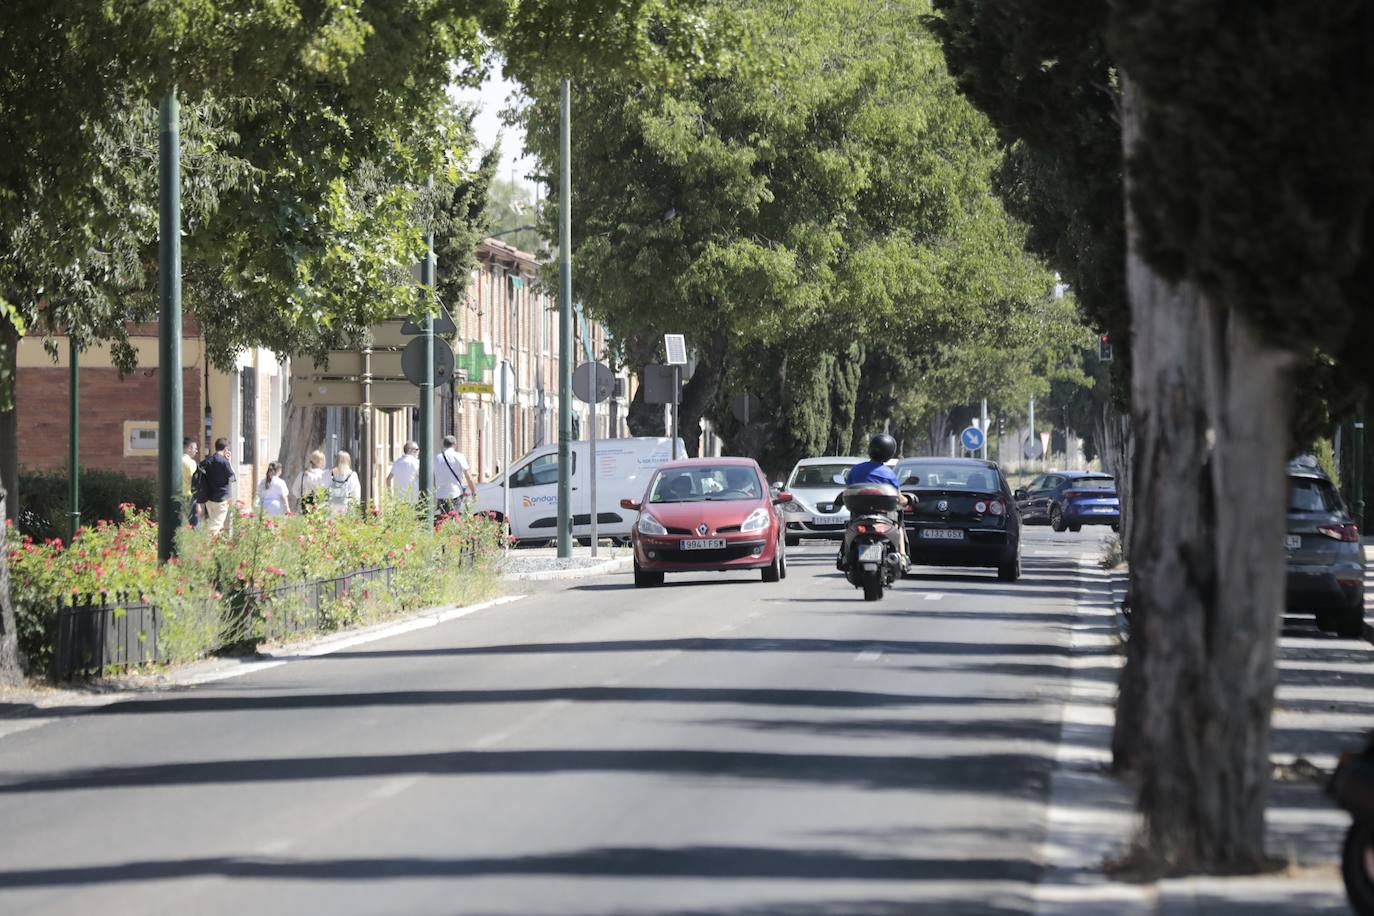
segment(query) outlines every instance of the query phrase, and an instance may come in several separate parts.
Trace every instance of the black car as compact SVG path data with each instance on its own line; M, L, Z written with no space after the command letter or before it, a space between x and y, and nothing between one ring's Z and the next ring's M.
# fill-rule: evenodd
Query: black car
M1085 525L1111 525L1114 531L1120 528L1120 508L1114 478L1104 473L1080 471L1055 471L1036 476L1027 487L1016 491L1015 496L1022 520L1029 524L1050 524L1057 533L1066 530L1077 532Z
M894 469L902 491L917 496L917 506L903 515L911 561L915 565L995 567L1001 580L1015 581L1021 574L1020 519L1004 476L996 463L977 459L943 458L914 458L901 460Z

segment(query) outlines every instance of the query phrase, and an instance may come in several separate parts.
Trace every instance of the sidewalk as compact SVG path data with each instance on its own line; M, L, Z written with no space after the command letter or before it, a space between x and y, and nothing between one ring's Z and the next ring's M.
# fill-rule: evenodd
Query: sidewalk
M1065 711L1059 766L1055 772L1046 859L1050 867L1037 898L1037 914L1137 914L1153 916L1321 914L1350 913L1339 871L1340 848L1350 819L1326 799L1323 789L1341 751L1359 747L1374 724L1374 646L1321 633L1310 616L1288 615L1284 620L1278 655L1280 681L1275 702L1272 758L1274 776L1267 815L1267 843L1271 856L1288 865L1273 875L1232 877L1196 876L1138 886L1109 879L1102 873L1102 863L1125 850L1138 823L1130 790L1108 774L1103 764L1109 760L1110 729L1084 727L1087 723L1110 724L1115 692L1076 678L1072 698ZM1125 575L1086 567L1081 571L1086 581L1072 643L1074 657L1100 651L1105 620L1113 620L1123 635L1125 622L1118 610L1125 595Z

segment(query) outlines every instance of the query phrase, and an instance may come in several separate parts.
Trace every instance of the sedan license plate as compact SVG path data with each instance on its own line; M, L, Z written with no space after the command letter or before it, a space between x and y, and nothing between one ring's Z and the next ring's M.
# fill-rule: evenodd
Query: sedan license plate
M884 545L880 544L870 544L862 546L859 557L860 562L881 562L884 558Z
M838 515L815 515L812 519L812 524L819 525L834 525L843 524L846 520L844 516Z
M725 539L688 539L680 542L680 548L683 550L702 550L723 549L726 545Z
M1288 549L1299 549L1302 545L1302 539L1301 535L1287 535L1285 538L1285 547Z
M922 539L957 540L963 540L965 532L961 529L924 529L921 533Z

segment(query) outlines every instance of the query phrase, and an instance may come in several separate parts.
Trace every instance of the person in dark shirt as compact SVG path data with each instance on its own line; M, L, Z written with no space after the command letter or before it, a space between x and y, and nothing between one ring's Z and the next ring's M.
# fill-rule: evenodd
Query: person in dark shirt
M220 437L214 442L215 450L203 463L201 493L196 495L203 500L209 533L213 535L223 530L228 513L229 484L236 479L226 438Z

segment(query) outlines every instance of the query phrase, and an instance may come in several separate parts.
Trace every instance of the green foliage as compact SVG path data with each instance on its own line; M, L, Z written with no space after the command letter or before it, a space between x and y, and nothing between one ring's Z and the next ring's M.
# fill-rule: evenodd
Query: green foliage
M1341 356L1356 373L1371 378L1367 355L1374 323L1367 317L1368 279L1374 266L1369 213L1374 194L1374 84L1374 8L1360 0L1338 0L1314 5L1288 4L1233 5L1217 0L1154 0L1148 3L1112 4L1111 49L1140 91L1142 132L1132 155L1133 205L1140 223L1143 254L1164 275L1195 281L1212 299L1247 316L1275 346L1298 352L1314 346ZM1191 65L1176 65L1182 53Z
M888 418L899 399L948 397L956 382L927 377L941 368L983 386L1019 388L1027 357L1064 325L1043 315L1052 277L1023 252L1023 233L989 194L1001 154L986 121L960 96L923 21L928 5L918 0L890 3L755 0L738 8L736 20L752 37L749 58L669 87L618 76L578 80L573 92L574 272L580 297L612 330L634 369L652 359L660 334L683 330L703 354L693 384L708 376L711 415L733 444L780 466L788 456L829 449L847 451L859 425ZM546 165L557 161L557 95L552 81L533 82L523 119L530 145ZM740 438L726 410L729 396L747 390L764 399L769 435ZM543 214L552 232L557 207Z
M500 240L524 251L535 254L547 251L548 245L537 229L526 229L516 232L509 231L522 226L536 225L539 217L530 189L510 181L494 178L491 183L486 215L492 231L505 233Z
M1124 393L1129 364L1129 320L1125 287L1125 247L1121 141L1115 68L1106 46L1108 0L1071 4L1042 3L1037 0L934 0L940 15L930 21L961 91L990 118L1007 153L995 186L1009 210L1029 226L1027 245L1050 263L1068 282L1093 326L1111 334L1118 356L1116 373Z
M130 505L140 510L155 511L157 499L156 479L103 470L82 469L79 477L81 524L92 527L101 521L116 522L124 517L124 506ZM70 502L68 475L63 472L20 472L20 490L24 498L18 521L19 533L39 541L68 537Z
M126 503L117 524L103 520L81 531L70 545L25 537L9 554L12 594L18 615L21 646L31 672L44 670L50 652L56 599L90 595L129 602L142 600L163 610L160 658L182 662L231 645L368 623L422 606L481 598L495 588L494 562L502 530L497 525L476 517L446 519L436 528L420 523L410 507L398 506L384 513L333 515L325 513L274 518L235 514L227 534L212 536L187 528L178 533L178 558L165 565L158 565L156 526L149 513ZM307 606L308 592L293 585L389 566L394 572L331 598L318 612Z

